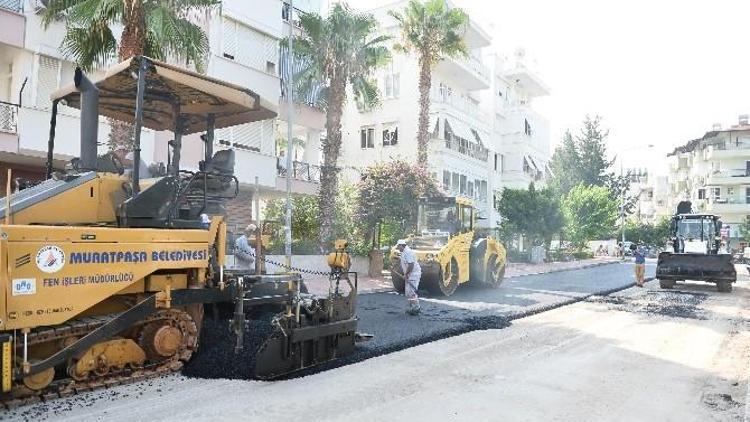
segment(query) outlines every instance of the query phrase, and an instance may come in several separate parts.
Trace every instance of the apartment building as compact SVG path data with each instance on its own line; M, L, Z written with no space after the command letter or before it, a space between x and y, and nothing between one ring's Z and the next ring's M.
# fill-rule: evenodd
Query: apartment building
M474 198L479 215L488 219L480 221L486 225L492 212L490 177L490 151L492 128L490 117L480 108L480 92L491 87L490 69L482 62L482 51L491 44L491 37L472 19L465 34L465 40L470 52L469 57L443 60L435 67L432 76L429 153L429 167L447 194L468 196ZM348 168L360 169L378 162L398 158L415 161L417 153L416 143L418 103L418 62L414 55L394 52L391 63L377 72L376 76L383 99L382 106L372 110L360 110L350 101L343 120L342 165ZM401 10L407 5L407 1L400 1L368 11L380 22L382 33L392 36L394 40L400 40L400 30L395 19L388 15L388 10Z
M629 175L630 179L630 195L635 197L634 207L631 214L628 218L637 222L655 224L672 215L674 213L669 208L669 189L667 176L655 176L649 173L646 169L640 168L625 169L625 173Z
M676 149L668 155L669 163L669 209L674 210L681 200L691 200L695 211L721 215L722 221L730 227L730 247L734 249L746 246L745 241L740 236L739 226L750 218L750 126L747 115L740 115L736 125L724 128L717 124L701 137L690 141Z
M320 0L297 0L294 10L280 0L255 0L251 3L240 0L224 0L219 8L207 16L195 18L208 34L210 49L206 62L206 74L251 89L267 100L280 103L278 119L258 122L217 130L215 150L232 148L236 155L235 173L242 185L230 218L243 222L249 218L251 198L256 178L263 198L281 197L285 193L287 175L293 178L292 191L296 194L316 194L319 183L319 142L324 123L323 114L299 101L294 104L294 135L312 147L297 150L292 169L286 170L285 161L278 158L277 138L286 136L287 105L281 88L283 68L279 40L287 35L290 23L299 32L297 14L307 12L320 12ZM1 0L0 5L0 71L0 182L4 186L5 168L12 168L15 175L34 180L43 180L50 115L50 94L60 87L72 83L75 65L62 56L59 47L65 28L61 22L53 23L46 31L41 27L40 14L45 6L44 0ZM67 160L78 155L78 111L63 106L58 114L55 162L56 167L63 168ZM141 139L142 157L147 163L167 162L169 133L157 133L146 130ZM182 163L186 167L196 169L203 153L198 135L183 137ZM99 134L103 153L109 131L106 119L101 119ZM100 77L102 72L94 71L92 79Z
M470 54L465 58L447 58L434 67L432 77L430 118L429 167L439 182L445 194L472 197L480 216L479 225L495 228L501 219L494 205L504 187L526 189L531 181L543 185L550 174L547 164L550 156L549 127L547 120L534 111L531 104L534 98L547 95L549 90L536 73L526 66L522 54L509 62L501 56L490 52L492 43L491 36L471 16L464 37ZM391 63L378 71L376 76L383 99L382 106L373 110L359 110L353 102L347 105L344 118L342 155L341 162L351 179L356 179L358 171L377 162L398 158L415 161L417 151L416 143L418 103L418 59L413 55L394 52ZM397 1L368 11L379 21L382 33L400 41L400 28L387 11L404 9L407 1Z
M491 181L493 204L500 199L503 188L526 189L532 182L538 187L544 186L552 175L549 165L551 154L549 124L548 120L533 108L533 99L549 95L549 89L529 62L523 49L517 49L511 59L493 52L485 57L491 68L491 88L482 92L482 105L492 123L491 150ZM500 216L495 216L491 219L495 221Z

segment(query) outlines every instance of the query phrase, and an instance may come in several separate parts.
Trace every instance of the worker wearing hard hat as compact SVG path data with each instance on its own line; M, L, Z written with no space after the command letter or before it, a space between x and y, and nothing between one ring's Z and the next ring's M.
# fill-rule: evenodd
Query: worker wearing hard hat
M244 233L236 240L234 253L235 259L235 266L242 269L254 269L255 259L255 249L251 246L249 238L253 235L256 235L257 227L255 224L249 224L245 229Z
M419 314L421 310L417 293L419 283L421 276L421 267L414 252L407 244L406 239L400 239L397 243L397 248L400 252L400 261L403 273L405 284L405 294L409 303L407 314L415 316Z

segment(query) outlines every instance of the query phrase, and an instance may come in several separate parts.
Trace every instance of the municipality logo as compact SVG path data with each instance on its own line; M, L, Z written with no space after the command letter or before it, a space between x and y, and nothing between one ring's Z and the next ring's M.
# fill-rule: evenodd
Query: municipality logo
M36 255L36 264L40 270L46 273L54 273L62 269L65 263L65 255L62 249L56 246L49 245L41 248Z

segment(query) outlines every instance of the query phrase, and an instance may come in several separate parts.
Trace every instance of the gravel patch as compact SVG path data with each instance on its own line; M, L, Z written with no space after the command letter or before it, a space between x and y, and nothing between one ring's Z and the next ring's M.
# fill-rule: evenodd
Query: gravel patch
M644 313L650 315L657 315L680 318L703 320L708 319L706 311L698 306L709 296L705 293L701 293L680 291L647 291L643 295L631 296L618 296L606 297L596 296L588 299L590 302L607 304L609 309L628 312Z

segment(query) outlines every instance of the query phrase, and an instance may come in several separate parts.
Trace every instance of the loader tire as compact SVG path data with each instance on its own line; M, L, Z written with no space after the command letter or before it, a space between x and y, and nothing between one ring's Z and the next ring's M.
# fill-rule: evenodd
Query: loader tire
M446 297L452 295L456 290L458 286L458 279L459 273L458 264L455 259L451 259L451 261L445 268L440 270L437 277L435 279L425 280L424 274L422 280L426 281L425 286L431 294L439 296L444 296Z
M487 266L485 273L485 286L492 288L498 288L502 283L504 276L506 266L497 264L497 256L493 255L490 259Z
M673 280L661 280L660 278L659 282L660 288L665 289L671 289L675 286L676 282Z
M721 281L717 282L717 288L719 292L728 293L732 291L732 283L727 281Z
M391 271L391 279L394 291L395 291L401 294L404 294L405 290L405 281L403 277L399 274L393 271Z

